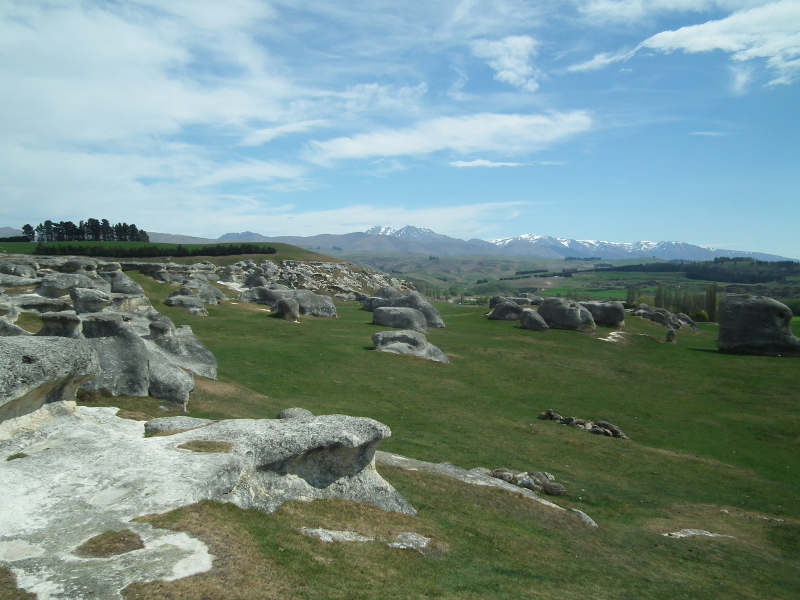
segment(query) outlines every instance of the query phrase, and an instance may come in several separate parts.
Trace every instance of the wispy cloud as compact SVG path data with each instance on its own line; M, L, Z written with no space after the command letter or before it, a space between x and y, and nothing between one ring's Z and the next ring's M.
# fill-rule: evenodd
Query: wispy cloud
M529 92L537 91L539 85L536 79L540 73L529 63L536 54L536 41L528 36L510 36L498 41L476 40L470 45L474 56L486 60L488 65L496 72L495 79Z
M738 11L725 18L659 33L645 40L633 50L598 54L591 60L569 67L568 71L576 72L598 69L613 63L627 60L642 49L651 49L666 53L681 51L685 53L701 53L719 50L730 54L733 61L737 63L759 59L765 60L767 67L776 74L769 85L793 83L800 73L800 4L795 0L781 0L756 7ZM731 90L739 95L746 90L753 72L741 69L735 72Z
M484 113L459 117L443 117L421 122L410 128L366 133L324 141L311 142L310 160L321 163L344 159L354 159L381 156L419 156L443 150L464 153L487 151L509 154L535 151L574 135L588 131L592 126L592 119L584 110L564 113L554 112L533 115Z
M302 133L312 129L325 126L330 123L326 120L318 120L311 120L288 123L270 128L260 129L249 134L241 143L242 146L259 146L280 137L295 133Z
M451 161L449 165L460 168L477 167L487 167L491 168L504 167L514 167L525 166L526 163L506 162L496 162L483 159L477 159L470 161Z
M589 22L603 24L611 22L635 22L651 18L657 15L668 13L705 12L712 10L739 10L763 5L770 0L573 0L577 6L579 11Z

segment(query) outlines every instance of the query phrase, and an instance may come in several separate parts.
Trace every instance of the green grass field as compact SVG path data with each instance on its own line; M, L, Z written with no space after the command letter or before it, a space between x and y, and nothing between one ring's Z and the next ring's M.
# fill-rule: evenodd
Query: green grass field
M448 327L429 331L427 338L451 357L450 366L372 351L371 335L379 329L357 303L338 303L338 319L301 318L299 325L272 318L261 306L234 302L208 307L210 317L196 317L162 303L174 287L134 274L160 310L180 325L188 323L219 360L219 381L199 379L189 403L189 416L220 418L274 418L284 407L301 406L317 414L346 414L374 418L390 426L394 435L381 449L432 462L450 462L459 466L549 471L570 493L554 499L561 506L583 510L598 522L599 529L587 528L575 518L512 494L470 486L445 477L378 467L420 513L416 517L386 513L369 506L337 501L288 503L272 515L206 502L150 519L155 525L187 531L205 540L217 558L212 572L169 583L134 584L125 598L304 599L440 598L445 599L553 599L796 598L800 583L800 462L799 359L718 354L715 325L704 323L699 331L679 331L676 345L663 342L666 329L635 317L629 318L623 342L600 341L611 331L600 327L596 336L569 331L526 332L512 322L486 320L484 307L437 304ZM301 526L351 530L388 539L402 531L414 531L434 539L427 554L393 550L382 544L323 544L296 531ZM535 418L548 407L567 416L607 420L621 427L631 440L601 437ZM109 402L135 412L163 415L156 400L116 398ZM671 539L660 534L685 528L704 529L733 538Z

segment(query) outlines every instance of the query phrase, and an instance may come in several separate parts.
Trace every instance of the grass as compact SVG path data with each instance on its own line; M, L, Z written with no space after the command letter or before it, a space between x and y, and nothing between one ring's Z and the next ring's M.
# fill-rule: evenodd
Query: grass
M131 530L123 530L121 531L107 531L91 538L79 546L75 551L76 555L86 558L106 558L146 547L140 536Z
M557 503L585 511L601 525L598 531L587 528L572 517L502 491L471 487L444 477L380 467L380 472L420 511L416 517L385 513L369 506L340 502L288 503L272 515L206 502L151 518L154 525L182 530L206 540L216 558L212 572L169 583L136 584L128 587L126 598L496 598L793 598L800 587L800 416L796 391L800 382L799 359L720 354L716 350L716 327L705 323L699 331L679 330L676 344L664 344L665 328L635 317L628 318L626 339L616 344L597 340L609 331L601 328L596 336L558 329L540 333L521 330L512 322L486 320L483 308L438 304L448 327L428 332L428 339L450 356L450 366L371 351L372 317L355 303L337 303L339 319L301 318L299 325L272 318L257 305L227 303L208 307L210 317L200 317L161 304L174 287L133 274L159 309L180 325L189 324L219 360L219 381L199 379L188 406L190 417L274 418L284 407L301 406L317 414L346 414L374 418L392 427L393 436L381 449L420 459L463 466L550 471L570 492ZM431 554L392 550L383 544L323 544L296 531L301 526L351 530L387 539L401 531L413 531L434 539ZM631 440L606 438L535 418L548 407L564 415L609 421L621 427ZM133 412L164 416L160 403L152 399L95 398L95 404L115 404ZM736 538L677 540L659 534L684 528L706 529Z

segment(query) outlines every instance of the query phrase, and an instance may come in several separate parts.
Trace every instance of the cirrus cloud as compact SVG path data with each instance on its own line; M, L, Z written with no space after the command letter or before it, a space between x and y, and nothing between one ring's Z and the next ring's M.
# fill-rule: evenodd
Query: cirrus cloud
M336 160L396 156L421 156L448 149L456 153L493 152L509 155L536 151L574 135L588 131L593 125L592 119L586 111L571 111L528 115L483 113L456 117L442 117L420 122L409 128L365 133L323 141L311 141L309 159L317 163L328 163Z

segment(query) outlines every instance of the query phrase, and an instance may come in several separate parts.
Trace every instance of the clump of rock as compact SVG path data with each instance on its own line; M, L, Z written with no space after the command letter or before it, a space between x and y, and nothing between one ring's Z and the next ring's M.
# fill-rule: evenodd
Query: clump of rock
M396 331L385 331L376 333L371 337L375 349L382 352L411 355L429 360L446 364L450 362L446 355L437 347L429 343L424 334L411 330L400 330Z
M426 327L441 328L445 327L444 322L438 310L420 294L415 291L411 291L405 294L401 294L394 288L385 287L377 291L376 295L365 299L362 306L362 310L373 312L380 308L386 307L405 308L410 308L415 309L424 315L426 323Z
M622 431L619 427L603 420L594 422L573 417L563 417L552 410L553 409L549 409L544 412L540 413L537 418L541 420L546 420L553 421L587 431L594 434L624 439L630 439Z
M511 300L503 299L496 302L490 313L487 315L490 320L507 320L512 321L521 319L523 314L523 307Z
M624 306L621 302L610 301L606 302L582 302L579 304L590 312L596 325L618 329L624 328L626 312Z
M537 311L526 308L522 312L520 328L530 330L541 332L546 331L550 328L549 327L545 320Z
M551 297L543 300L538 310L539 314L550 328L576 330L588 333L594 333L596 327L594 319L591 313L583 306L575 302L569 301L563 298Z
M544 492L549 495L554 495L558 496L567 494L566 488L561 484L555 482L555 477L549 473L536 471L526 472L522 472L504 468L500 468L489 472L491 476L535 492Z
M638 316L668 328L676 330L685 327L691 329L697 329L696 325L692 319L683 313L674 314L663 308L654 308L644 304L639 304L632 312L633 316Z
M427 321L424 314L415 308L407 307L381 306L376 308L373 312L373 324L404 329L410 329L422 333L427 332Z
M790 325L793 313L786 305L768 297L745 295L731 295L724 298L720 303L718 311L719 333L717 344L719 351L747 354L775 356L800 356L800 339L793 334Z

